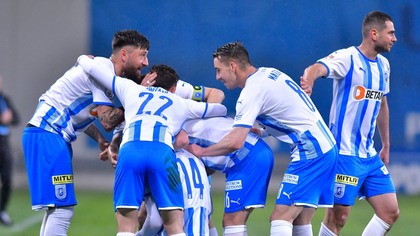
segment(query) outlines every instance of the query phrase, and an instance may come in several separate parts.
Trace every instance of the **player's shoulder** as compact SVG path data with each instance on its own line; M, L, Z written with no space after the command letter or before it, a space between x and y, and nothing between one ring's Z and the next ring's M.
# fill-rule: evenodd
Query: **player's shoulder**
M381 62L385 65L389 65L389 63L388 59L384 56L380 54L377 55L377 60Z
M109 58L101 57L94 57L95 62L97 62L102 66L108 69L109 69L114 72L114 64L112 62Z

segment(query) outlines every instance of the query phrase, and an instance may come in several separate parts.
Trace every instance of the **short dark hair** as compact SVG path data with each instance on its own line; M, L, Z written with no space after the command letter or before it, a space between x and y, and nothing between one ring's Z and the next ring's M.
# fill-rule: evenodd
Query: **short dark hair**
M222 46L217 49L216 50L213 54L213 58L217 58L218 59L223 63L228 63L230 59L236 60L238 64L239 64L243 67L247 65L251 65L251 61L250 61L248 52L241 42L237 41L235 42L229 43Z
M381 31L386 28L386 21L391 21L392 23L392 17L387 14L382 12L376 11L372 11L365 16L362 26L362 33L363 37L367 37L368 36L371 29L375 28L379 31Z
M149 40L142 34L135 30L123 30L116 32L112 41L112 50L115 51L120 49L125 46L133 46L138 47L142 49L149 49Z
M156 76L154 87L160 87L168 91L171 87L176 86L176 85L179 79L179 77L175 70L169 66L161 64L162 65L155 65L151 68L150 72L156 72L157 74L157 78Z

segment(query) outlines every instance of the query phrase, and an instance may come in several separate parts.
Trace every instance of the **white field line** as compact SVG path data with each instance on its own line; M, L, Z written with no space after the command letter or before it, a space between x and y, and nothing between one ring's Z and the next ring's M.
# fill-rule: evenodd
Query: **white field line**
M35 224L42 222L43 216L44 216L44 212L41 214L36 214L23 220L18 223L14 222L14 224L10 227L8 231L11 232L19 232L23 231L32 226Z

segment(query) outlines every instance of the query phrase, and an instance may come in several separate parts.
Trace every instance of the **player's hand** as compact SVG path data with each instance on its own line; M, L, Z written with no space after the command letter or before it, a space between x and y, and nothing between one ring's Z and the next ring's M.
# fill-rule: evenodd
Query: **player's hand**
M261 137L262 136L262 132L260 131L263 131L259 128L253 127L250 129L250 133L251 132Z
M102 161L106 161L110 158L108 158L108 154L107 150L103 150L99 155L99 159Z
M304 75L300 77L300 83L301 87L305 93L309 96L312 94L312 90L314 83L314 81L306 79L305 73Z
M118 147L116 147L112 145L110 145L107 150L107 153L109 158L111 162L112 167L115 168L118 160L118 151L119 153Z
M384 148L383 147L379 153L379 155L381 159L386 166L389 164L389 149Z
M153 86L156 82L155 80L157 76L157 73L153 72L154 73L150 73L146 74L145 78L142 80L141 85L146 87L151 86Z
M190 144L183 148L194 155L199 158L203 157L202 156L202 150L203 148L196 144Z

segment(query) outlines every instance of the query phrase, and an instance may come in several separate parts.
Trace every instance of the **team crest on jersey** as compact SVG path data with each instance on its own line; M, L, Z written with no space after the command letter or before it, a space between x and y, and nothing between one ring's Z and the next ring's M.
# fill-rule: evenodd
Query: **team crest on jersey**
M381 166L381 171L386 175L390 174L389 173L389 172L386 167L387 166L383 166L382 168Z
M113 95L112 91L111 91L107 89L105 89L105 95L110 99L114 98L113 97Z
M334 187L334 196L337 198L341 198L343 197L345 192L345 187L347 187L343 184L338 184L336 183Z
M353 99L357 101L368 100L377 101L381 101L384 95L382 91L378 91L370 89L368 89L362 86L355 86L353 90Z
M61 199L63 199L67 197L66 185L62 184L64 185L55 185L55 194L56 198Z

